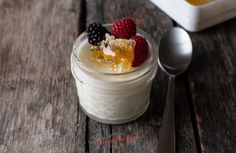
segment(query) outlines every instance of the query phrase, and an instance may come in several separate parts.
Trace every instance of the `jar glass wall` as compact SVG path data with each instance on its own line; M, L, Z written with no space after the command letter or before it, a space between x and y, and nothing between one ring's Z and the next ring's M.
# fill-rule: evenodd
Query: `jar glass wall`
M79 55L81 51L81 45L87 40L87 36L85 32L80 35L75 41L72 52L71 57L71 70L75 80L81 109L91 118L95 120L103 123L112 124L116 124L125 123L134 120L143 114L147 108L149 103L149 99L152 83L157 71L157 63L158 53L157 48L155 44L149 35L138 28L137 33L142 36L145 37L148 43L149 51L149 55L145 62L141 65L133 70L129 72L119 73L108 73L100 72L91 68L86 66L81 60ZM105 25L107 28L111 25Z

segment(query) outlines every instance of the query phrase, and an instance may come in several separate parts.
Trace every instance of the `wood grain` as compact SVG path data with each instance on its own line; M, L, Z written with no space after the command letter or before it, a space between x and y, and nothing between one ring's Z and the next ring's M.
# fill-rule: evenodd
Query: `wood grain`
M195 112L195 119L202 152L222 152L233 153L236 149L236 77L236 67L235 69L236 61L235 59L236 55L236 19L221 24L198 33L190 34L194 45L194 52L193 61L189 73L189 82L192 98L193 108Z
M0 99L1 103L0 112L0 129L0 153L10 153L14 152L31 153L51 152L55 153L68 152L74 152L75 146L75 132L77 127L76 124L77 114L75 109L76 105L77 97L71 96L67 96L75 93L72 81L50 81L40 80L36 82L32 80L16 80L18 81L1 82L2 85L0 89L1 95Z
M77 136L78 130L77 126L78 118L78 109L76 91L73 79L70 72L70 55L73 42L78 32L78 25L80 1L74 0L58 0L54 1L48 0L41 1L35 0L30 1L24 0L14 0L10 1L6 0L0 0L0 90L0 153L40 153L44 152L59 153L71 153L77 150L84 150L84 146L81 141L77 141ZM83 140L83 135L80 135L80 140Z
M0 7L1 7L0 12L1 16L0 25L1 32L0 39L1 54L0 65L0 77L5 80L15 80L19 79L32 80L47 79L45 80L56 79L70 79L71 77L69 61L69 56L71 52L71 47L75 38L78 33L77 29L79 14L78 1L74 0L70 0L66 2L62 1L55 1L47 0L43 2L33 1L21 1L15 0L9 1L5 0L1 0Z
M124 16L132 16L136 21L138 26L150 34L157 44L164 32L173 26L173 21L149 1L135 0L120 1L116 0L56 0L33 1L21 0L0 0L0 123L0 153L7 153L39 153L43 152L58 153L79 153L110 152L121 153L128 152L132 153L156 152L158 140L158 130L160 126L165 103L168 78L160 69L153 83L150 100L150 106L144 115L134 122L120 125L108 125L99 123L88 118L79 108L78 104L79 100L76 91L75 85L70 70L70 57L73 41L85 28L85 26L92 22L110 23ZM188 71L177 78L175 96L176 127L177 153L200 152L234 152L236 148L236 72L235 68L236 62L236 19L227 22L198 33L191 33L191 37L194 47L193 61ZM129 139L129 141L110 143L112 139L120 136Z

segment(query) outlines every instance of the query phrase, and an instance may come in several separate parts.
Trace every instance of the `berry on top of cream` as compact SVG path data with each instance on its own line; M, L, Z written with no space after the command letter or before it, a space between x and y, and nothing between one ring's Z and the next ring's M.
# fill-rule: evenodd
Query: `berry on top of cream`
M124 69L127 71L131 70L133 67L137 67L144 63L148 56L148 44L145 38L141 36L136 34L136 24L133 19L129 17L125 17L113 23L111 27L111 33L104 27L100 23L95 23L91 24L87 27L88 41L92 46L91 48L92 54L92 58L96 61L100 63L107 63L111 64L113 71L118 71L116 70Z

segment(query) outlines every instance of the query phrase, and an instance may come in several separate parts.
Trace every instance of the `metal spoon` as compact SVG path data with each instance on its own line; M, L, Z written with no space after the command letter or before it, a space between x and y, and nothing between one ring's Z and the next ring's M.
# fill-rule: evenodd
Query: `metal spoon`
M166 33L164 35L162 39L161 40L159 48L159 58L158 62L163 71L167 73L169 76L168 90L167 95L166 104L165 108L161 127L160 131L159 136L158 146L157 147L158 153L174 153L175 151L175 130L174 107L174 80L175 76L180 74L184 72L187 68L191 62L192 58L192 43L190 38L188 34L185 30L175 27L177 28L173 28Z

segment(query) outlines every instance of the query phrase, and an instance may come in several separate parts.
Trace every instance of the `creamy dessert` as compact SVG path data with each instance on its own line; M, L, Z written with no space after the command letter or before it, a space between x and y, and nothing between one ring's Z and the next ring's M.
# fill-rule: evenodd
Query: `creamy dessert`
M105 123L113 124L124 123L134 120L144 113L148 106L152 82L157 70L157 49L151 38L144 32L136 29L136 25L133 19L125 17L110 25L103 26L97 23L91 24L87 27L87 31L80 35L76 40L73 47L73 51L71 55L71 70L76 82L80 105L82 109L87 115L95 120Z

